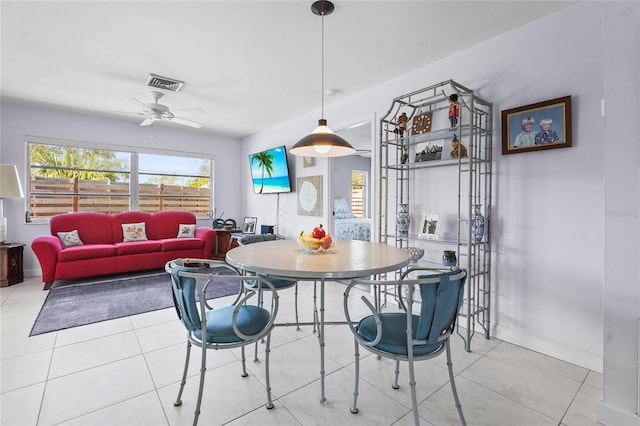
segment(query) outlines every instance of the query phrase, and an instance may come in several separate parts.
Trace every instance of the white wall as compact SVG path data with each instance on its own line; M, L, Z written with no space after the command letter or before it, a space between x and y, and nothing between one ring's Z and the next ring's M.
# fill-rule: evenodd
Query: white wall
M604 397L599 409L598 420L609 425L640 425L640 419L637 415L638 405L638 342L640 310L640 162L640 78L640 2L628 2L624 4L605 3L604 25L605 29L604 47L606 60L604 85L606 97L606 134L604 163L605 175L604 262Z
M395 97L450 78L474 90L483 98L494 103L494 196L492 232L494 253L492 334L497 337L602 372L603 327L602 322L604 186L604 121L600 115L600 101L603 96L603 3L584 2L435 63L325 107L325 114L330 126L337 128L360 117L372 114L382 117ZM571 94L573 109L573 148L501 156L500 110ZM318 112L313 112L246 138L243 145L244 155L284 142L289 147L315 127ZM281 224L286 217L282 233L290 237L318 221L297 216L295 194L290 194L280 200ZM293 176L326 174L326 163L319 158L315 170L301 168L301 159L294 158ZM275 211L275 204L244 192L245 204L252 212L268 205L267 211ZM429 191L447 191L445 182L429 182ZM249 186L247 170L243 175L244 187Z
M208 154L214 157L214 196L218 214L225 212L225 218L242 219L241 197L238 195L241 170L237 165L241 150L241 142L236 139L212 135L189 129L184 130L173 127L157 126L141 127L133 122L100 118L64 111L58 111L11 102L3 100L1 105L0 162L17 165L22 185L26 182L26 160L25 135L81 141L101 144L120 145L125 149L131 146L166 150L173 152ZM41 274L38 262L30 248L30 242L38 235L49 234L49 223L25 223L24 217L28 201L24 199L5 199L4 209L9 225L9 240L26 244L24 259L25 274L29 276ZM200 226L211 226L211 220L199 221Z

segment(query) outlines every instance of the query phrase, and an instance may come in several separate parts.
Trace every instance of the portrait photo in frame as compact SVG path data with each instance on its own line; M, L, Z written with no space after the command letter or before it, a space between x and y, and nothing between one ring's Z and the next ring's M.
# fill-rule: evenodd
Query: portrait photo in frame
M572 147L571 108L571 96L558 98L506 110L502 111L502 155L567 147Z
M257 221L257 217L244 217L242 232L244 234L255 234L256 230Z
M439 213L431 212L424 212L421 220L419 226L418 234L418 238L434 240L438 240L439 236L441 219L441 215Z

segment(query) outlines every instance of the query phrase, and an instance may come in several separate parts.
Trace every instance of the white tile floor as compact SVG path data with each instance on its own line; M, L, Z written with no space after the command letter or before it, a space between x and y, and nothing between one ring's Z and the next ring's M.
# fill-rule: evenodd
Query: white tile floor
M32 337L27 336L46 296L38 277L0 290L1 347L0 420L2 425L186 425L192 422L197 380L199 355L196 350L181 407L174 407L184 358L185 342L184 332L173 308ZM393 364L363 353L358 415L349 412L353 389L353 339L345 325L327 328L326 392L328 404L319 404L319 350L316 336L308 326L297 332L294 327L276 328L272 335L271 379L276 408L272 410L265 409L264 365L248 361L249 377L240 378L239 350L210 352L200 425L408 425L413 423L406 367L401 373L400 390L392 390ZM478 335L473 338L471 354L464 351L462 339L457 336L452 340L453 366L463 409L469 425L596 425L596 408L602 392L602 377L598 373L494 339L488 340ZM423 425L459 424L451 394L444 355L432 360L416 364L419 411ZM327 319L342 319L342 284L327 283ZM300 301L302 320L311 321L312 284L301 282ZM293 321L293 290L282 291L279 321Z

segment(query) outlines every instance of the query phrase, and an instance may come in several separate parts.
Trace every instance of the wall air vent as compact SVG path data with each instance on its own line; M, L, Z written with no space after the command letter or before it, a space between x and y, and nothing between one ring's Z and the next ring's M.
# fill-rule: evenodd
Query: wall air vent
M146 85L151 87L158 88L166 90L175 92L179 91L184 84L184 82L182 81L153 74L149 74L146 81Z

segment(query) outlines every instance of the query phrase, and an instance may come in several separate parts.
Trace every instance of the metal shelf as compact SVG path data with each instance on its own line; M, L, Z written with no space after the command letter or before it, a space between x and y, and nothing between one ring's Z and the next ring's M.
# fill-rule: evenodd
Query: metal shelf
M455 247L459 265L468 271L463 307L459 313L458 332L464 339L466 351L470 351L472 338L479 326L486 339L490 337L491 251L492 151L492 104L478 97L473 91L452 80L448 80L395 98L388 111L380 121L379 224L378 233L380 242L406 248L412 244L425 245L437 244ZM452 174L447 179L451 188L457 187L457 192L451 196L451 203L457 210L455 237L435 240L420 239L414 234L403 236L396 234L395 219L399 203L414 205L410 198L412 182L431 179L429 170L442 167L446 169L437 176ZM418 162L412 161L411 151L418 149L417 145L437 141L452 140L454 133L467 149L468 157L442 159ZM411 135L411 129L407 128L406 134L401 137L396 131L396 121L402 112L407 114L410 124L414 116L424 112L431 112L434 129L417 135ZM482 213L485 218L485 236L482 242L472 244L471 224L468 218L472 216L472 204L482 204ZM449 95L454 93L458 95L460 113L455 127L436 127L448 121ZM404 163L400 162L403 150L410 156ZM427 259L420 263L435 264ZM428 194L420 194L421 197L428 198Z

